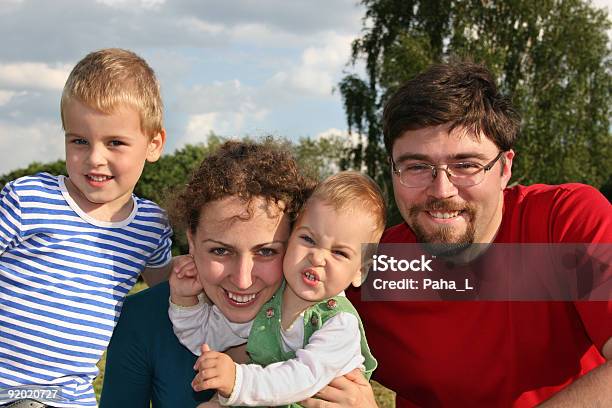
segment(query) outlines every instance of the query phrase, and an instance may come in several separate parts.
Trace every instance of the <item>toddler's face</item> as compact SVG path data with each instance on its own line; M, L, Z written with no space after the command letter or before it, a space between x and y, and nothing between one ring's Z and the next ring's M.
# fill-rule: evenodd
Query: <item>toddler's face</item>
M291 234L283 264L283 271L288 287L299 297L309 302L316 302L339 294L351 284L358 287L361 283L362 244L369 243L373 236L374 226L373 217L362 209L351 209L344 211L337 211L331 206L320 200L313 200L308 203Z
M64 112L66 160L66 165L69 178L68 189L72 197L86 213L104 206L111 212L117 212L130 203L133 190L142 172L145 161L156 161L160 156L165 139L164 131L151 138L144 134L141 126L139 112L128 106L123 106L115 113L107 114L90 107L77 100L71 100L66 104Z

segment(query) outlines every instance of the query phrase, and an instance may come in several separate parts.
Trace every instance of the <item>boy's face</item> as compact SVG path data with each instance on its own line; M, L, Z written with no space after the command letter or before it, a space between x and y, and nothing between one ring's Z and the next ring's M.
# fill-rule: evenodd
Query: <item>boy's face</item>
M72 197L85 212L104 209L112 215L131 208L131 194L142 172L145 161L155 161L160 157L165 139L164 131L149 138L142 130L139 114L133 107L121 106L115 113L107 114L90 107L77 100L71 100L66 104L64 112L66 160L66 165L69 178L68 189Z
M309 202L298 220L290 237L283 264L283 271L288 287L299 297L310 302L316 302L339 294L351 284L358 287L361 283L361 252L362 244L369 243L374 235L374 218L362 209L351 209L344 211L337 211L323 201L315 199Z

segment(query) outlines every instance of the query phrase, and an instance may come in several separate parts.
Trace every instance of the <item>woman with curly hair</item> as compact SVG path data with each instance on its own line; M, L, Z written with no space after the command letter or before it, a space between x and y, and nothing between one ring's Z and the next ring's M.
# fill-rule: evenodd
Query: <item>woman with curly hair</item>
M239 324L253 319L263 304L269 300L281 284L283 258L293 219L315 183L302 176L291 154L278 143L268 139L260 143L229 141L205 158L186 186L173 196L168 209L175 228L184 228L189 238L190 252L199 268L207 271L202 282L194 277L193 285L203 289L207 297L217 306L216 310L226 316L229 321ZM211 393L194 393L190 384L195 374L192 369L197 357L180 345L174 334L167 314L169 293L168 283L164 283L128 298L108 350L105 377L100 407L149 407L150 402L154 408L194 406L210 398Z

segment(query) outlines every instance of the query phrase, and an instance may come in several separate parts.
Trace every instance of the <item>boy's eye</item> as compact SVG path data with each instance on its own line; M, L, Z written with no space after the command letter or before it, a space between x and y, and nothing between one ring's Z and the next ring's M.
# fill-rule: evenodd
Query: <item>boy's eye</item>
M74 138L76 139L72 139L71 142L73 144L80 145L84 145L88 144L87 140L86 139L78 138Z
M229 254L229 251L225 248L212 248L209 252L215 255L220 256L224 256Z
M306 235L300 235L299 238L303 241L311 245L314 245L315 243L315 242L310 236Z
M275 249L271 248L260 248L257 252L258 255L265 257L270 257L275 255L278 253Z
M125 145L125 143L119 140L111 140L113 141L109 142L109 145L114 147L119 146Z

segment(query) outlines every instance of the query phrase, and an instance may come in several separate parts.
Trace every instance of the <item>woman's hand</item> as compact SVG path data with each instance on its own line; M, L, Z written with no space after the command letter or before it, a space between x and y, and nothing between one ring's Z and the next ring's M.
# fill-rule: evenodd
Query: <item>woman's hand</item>
M222 406L218 400L209 400L211 401L204 402L199 404L196 408L224 408L224 406Z
M205 402L199 404L196 408L224 408L224 407L219 401L218 395L216 392L214 395L209 401Z
M331 383L316 394L314 398L310 398L304 401L300 402L305 408L334 408L349 407L372 408L377 408L372 388L369 382L363 376L360 369L356 369L343 376L335 378Z

